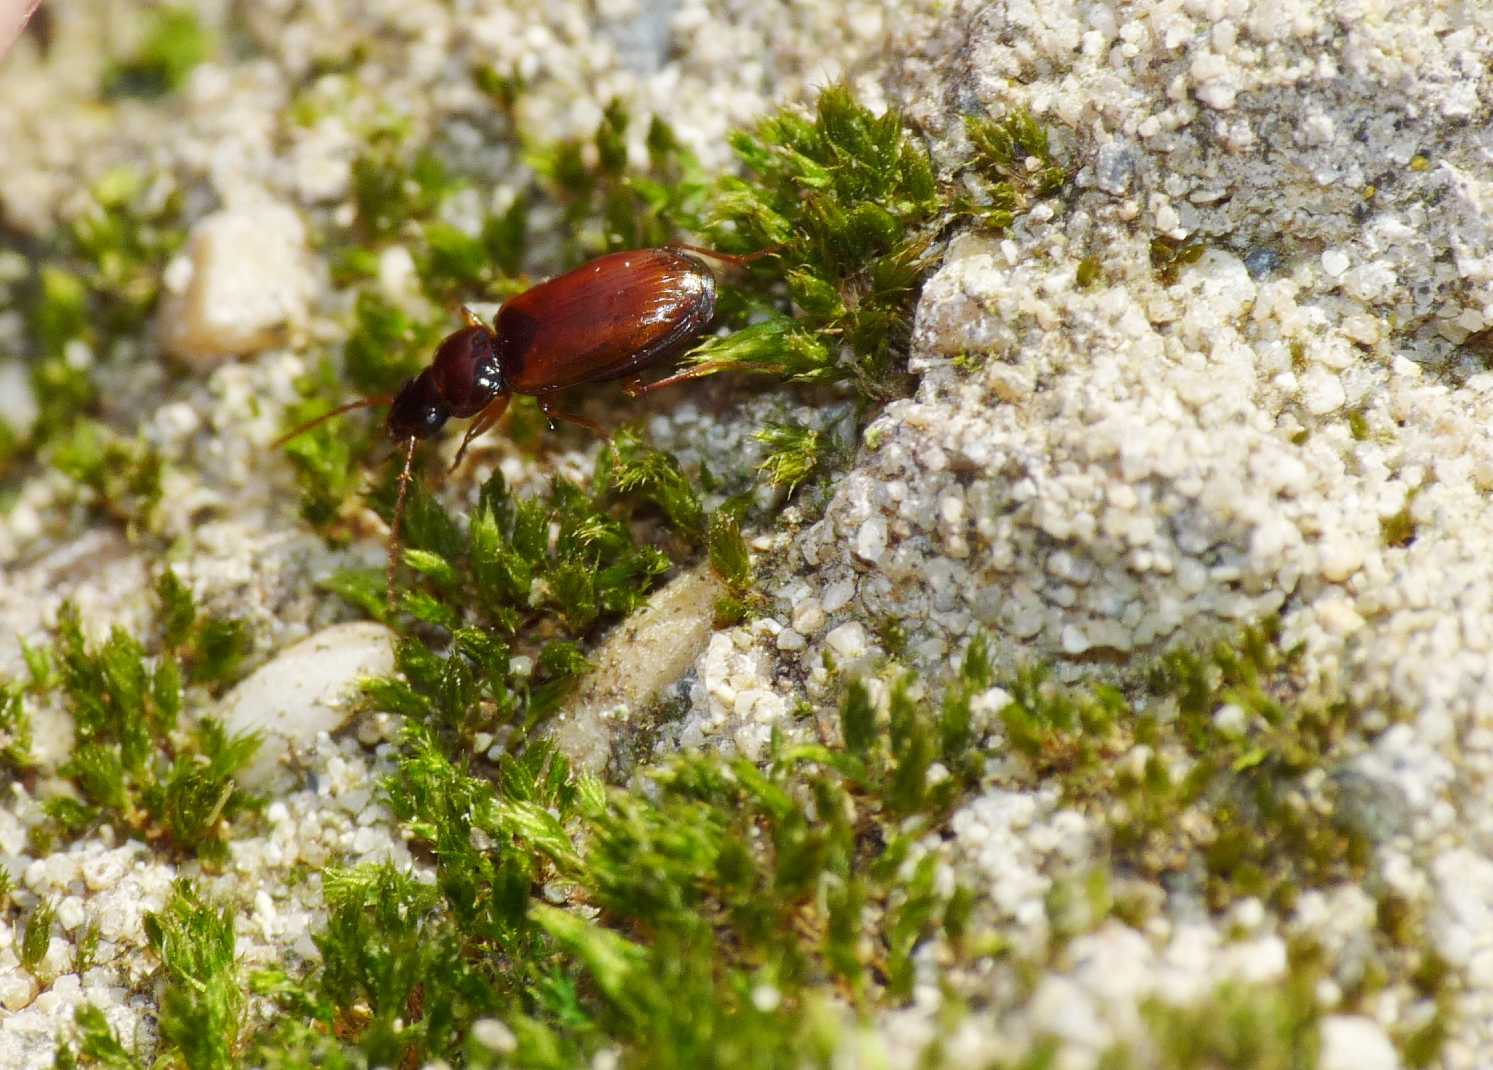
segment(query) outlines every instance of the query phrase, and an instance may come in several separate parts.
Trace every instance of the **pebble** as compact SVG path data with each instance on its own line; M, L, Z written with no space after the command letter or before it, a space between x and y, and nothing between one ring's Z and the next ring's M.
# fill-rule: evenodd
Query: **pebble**
M19 1011L31 1004L38 991L38 984L32 976L19 968L0 970L0 1005L11 1011Z
M471 1036L475 1042L488 1050L497 1054L509 1054L517 1049L517 1038L510 1028L501 1020L493 1018L484 1018L474 1022L471 1029Z
M1324 251L1321 255L1321 265L1325 273L1334 279L1344 274L1348 269L1351 262L1347 253L1340 248L1333 248Z
M886 552L888 537L886 520L880 516L874 516L865 520L857 531L853 545L854 554L863 561L872 564L879 563Z
M724 637L713 631L714 606L725 590L707 563L683 573L651 596L648 604L616 627L588 657L593 667L580 682L568 705L551 720L547 730L576 767L593 772L604 765L610 750L612 734L610 722L619 707L640 710L666 688L679 680L700 655L702 648L715 649L714 641Z
M869 648L867 633L863 625L855 621L840 624L825 636L825 643L842 663L853 663L865 656Z
M240 683L224 698L224 725L231 733L264 732L265 742L241 778L248 787L259 788L288 783L290 775L281 758L310 749L320 734L336 732L350 715L347 703L361 679L391 674L395 668L392 632L376 622L353 622L331 626L287 648Z
M268 201L251 207L224 210L204 217L193 225L187 251L168 267L158 325L165 350L190 364L211 365L231 355L251 355L284 339L287 330L303 322L314 283L309 269L304 226L293 207Z
M1321 1049L1317 1064L1318 1070L1400 1070L1402 1065L1397 1051L1381 1026L1372 1019L1359 1015L1326 1015L1319 1024Z
M30 372L26 364L18 360L0 359L0 424L18 437L23 439L29 435L39 415L39 405L32 385Z

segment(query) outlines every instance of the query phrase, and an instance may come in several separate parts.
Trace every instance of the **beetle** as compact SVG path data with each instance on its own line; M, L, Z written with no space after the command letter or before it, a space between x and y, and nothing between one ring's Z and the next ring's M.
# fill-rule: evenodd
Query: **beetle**
M352 401L295 428L275 442L276 447L338 414L360 407L390 405L385 432L405 449L389 543L388 592L392 604L400 523L417 443L438 433L451 418L470 419L451 469L457 468L470 442L498 423L514 394L533 395L550 421L566 420L605 436L605 430L596 422L558 409L555 394L581 384L622 379L626 395L633 397L717 370L715 364L701 364L645 385L642 370L679 355L702 335L713 319L716 301L716 279L699 255L740 266L772 253L773 248L738 256L694 246L676 245L609 253L516 295L502 304L490 327L468 308L460 309L466 324L441 341L429 366L405 382L395 394Z

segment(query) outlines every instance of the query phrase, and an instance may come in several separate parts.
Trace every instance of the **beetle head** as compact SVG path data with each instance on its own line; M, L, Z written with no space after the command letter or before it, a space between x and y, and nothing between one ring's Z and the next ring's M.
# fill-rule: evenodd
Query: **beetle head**
M405 383L393 400L386 423L389 436L397 440L429 437L439 431L452 414L428 368Z

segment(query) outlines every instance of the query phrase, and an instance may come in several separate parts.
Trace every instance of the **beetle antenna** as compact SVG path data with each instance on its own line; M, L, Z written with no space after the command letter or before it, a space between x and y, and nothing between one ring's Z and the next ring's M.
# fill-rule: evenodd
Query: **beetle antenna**
M399 480L395 506L391 524L387 555L386 594L388 615L392 618L395 605L395 584L400 548L400 529L408 488L411 480L412 464L417 438L411 435L406 441L406 452L404 464Z
M293 439L315 428L328 420L349 411L360 408L390 405L394 398L390 395L380 395L346 403L301 424L272 442L270 448L277 449Z
M690 252L737 266L746 265L763 257L776 254L784 247L780 244L769 246L747 254L731 254L687 243L674 242L665 247Z

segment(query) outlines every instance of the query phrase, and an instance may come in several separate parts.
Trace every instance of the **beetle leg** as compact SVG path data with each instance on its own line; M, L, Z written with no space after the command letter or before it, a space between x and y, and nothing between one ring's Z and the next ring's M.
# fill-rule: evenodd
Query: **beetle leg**
M644 383L639 379L633 379L626 382L622 388L627 396L635 398L665 387L671 386L681 382L710 375L726 366L726 362L705 362L671 376L649 383Z
M505 412L511 399L509 394L499 394L473 418L466 430L453 463L448 471L453 472L459 467L469 443L495 425Z
M390 529L387 551L386 604L388 618L392 622L396 601L396 590L395 585L400 554L400 530L408 488L411 480L412 464L414 453L418 439L412 436L407 439L404 465L399 480L395 507Z
M540 409L553 425L554 421L561 420L583 426L605 439L609 439L610 435L600 424L586 418L560 411L550 396L542 395L537 398Z

